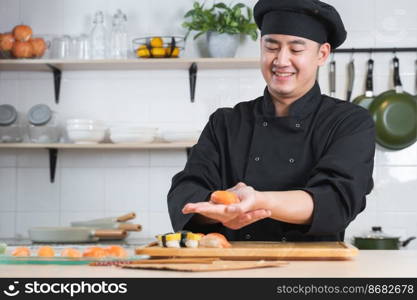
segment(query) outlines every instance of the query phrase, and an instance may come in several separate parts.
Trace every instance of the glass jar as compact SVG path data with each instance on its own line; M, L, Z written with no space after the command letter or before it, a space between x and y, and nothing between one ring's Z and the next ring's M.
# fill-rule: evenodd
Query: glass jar
M108 32L104 24L104 15L102 11L98 11L95 15L93 23L94 25L90 35L91 55L91 59L104 59L108 57L108 52L109 48L108 43Z
M28 129L29 137L30 142L35 143L54 143L58 142L60 137L59 132L59 128L57 124L55 114L47 105L43 104L39 104L32 107L29 111L27 116L29 123Z
M110 42L110 54L111 58L118 59L127 59L128 51L128 38L126 26L127 18L125 14L119 9L118 9L116 13L113 17L112 28Z
M22 142L23 136L22 127L19 122L19 115L17 111L14 106L7 104L3 104L5 105L0 105L0 142L5 143L13 143Z

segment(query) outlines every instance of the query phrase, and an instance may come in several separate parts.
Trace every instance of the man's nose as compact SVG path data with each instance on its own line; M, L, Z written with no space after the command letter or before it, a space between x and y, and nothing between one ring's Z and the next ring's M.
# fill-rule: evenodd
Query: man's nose
M282 49L279 51L277 51L276 56L274 62L273 62L276 67L283 67L288 66L291 64L290 61L290 54L288 50L286 49Z

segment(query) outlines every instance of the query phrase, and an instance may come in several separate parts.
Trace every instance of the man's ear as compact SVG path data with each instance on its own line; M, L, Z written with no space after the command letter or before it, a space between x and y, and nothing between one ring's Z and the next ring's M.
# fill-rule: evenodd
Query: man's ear
M323 66L326 62L331 52L331 45L328 43L324 43L319 46L318 55L319 53L319 62L318 60L319 66Z

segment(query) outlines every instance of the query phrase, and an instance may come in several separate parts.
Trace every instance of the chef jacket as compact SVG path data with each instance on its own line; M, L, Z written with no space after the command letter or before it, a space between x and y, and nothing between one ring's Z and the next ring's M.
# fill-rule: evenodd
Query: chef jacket
M219 232L231 240L278 241L343 241L345 228L366 207L366 196L373 188L372 172L375 147L375 131L373 119L367 111L359 106L321 94L317 81L312 89L290 105L288 116L277 116L271 96L266 88L263 96L251 101L238 103L234 108L220 108L211 115L196 145L192 147L184 169L173 177L172 184L168 194L168 208L174 231L187 230L204 233ZM193 214L184 215L181 210L188 203L208 201L211 193L216 190L224 190L232 187L239 182L243 182L259 191L278 191L303 190L312 196L314 206L311 224L303 225L287 223L270 218L263 219L237 230L232 230L220 224L198 224L192 218Z

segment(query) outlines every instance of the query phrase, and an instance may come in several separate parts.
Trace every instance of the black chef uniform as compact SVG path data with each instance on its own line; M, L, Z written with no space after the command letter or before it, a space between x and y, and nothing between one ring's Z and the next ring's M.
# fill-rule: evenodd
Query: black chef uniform
M184 170L174 176L168 196L168 208L174 230L189 230L195 232L220 232L230 240L286 241L343 241L346 226L366 207L366 196L373 188L372 172L375 147L374 123L367 110L348 102L322 95L317 81L310 91L290 105L288 116L277 117L271 96L266 88L263 96L251 101L238 103L234 108L221 108L212 114L197 143L191 150ZM237 230L232 230L220 224L197 224L191 219L193 214L183 215L182 208L188 203L208 201L212 191L229 189L239 182L243 182L259 191L275 191L304 190L312 196L314 203L312 222L307 225L292 224L268 218L256 222ZM320 42L329 42L334 48L341 44L347 36L340 17L331 6L315 0L260 0L255 7L255 18L263 34L274 33L277 27L280 33L302 36ZM295 29L293 13L303 15L309 30ZM275 14L280 18L278 24Z

